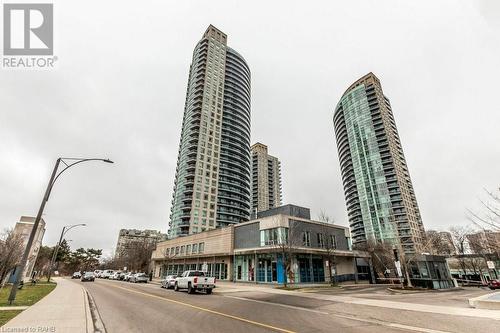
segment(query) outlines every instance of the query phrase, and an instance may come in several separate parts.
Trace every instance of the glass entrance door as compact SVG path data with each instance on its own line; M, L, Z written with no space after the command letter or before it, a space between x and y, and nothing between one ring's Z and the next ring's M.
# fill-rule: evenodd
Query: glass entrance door
M272 278L272 282L277 282L277 263L273 261L271 264Z

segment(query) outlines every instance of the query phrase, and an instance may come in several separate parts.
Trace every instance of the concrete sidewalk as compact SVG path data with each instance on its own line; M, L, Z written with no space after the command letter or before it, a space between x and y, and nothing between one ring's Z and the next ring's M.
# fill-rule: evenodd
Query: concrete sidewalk
M0 332L45 332L68 333L87 333L94 332L94 328L86 291L80 284L64 278L53 278L57 283L56 288L49 294L39 301L22 312L6 324L0 328Z

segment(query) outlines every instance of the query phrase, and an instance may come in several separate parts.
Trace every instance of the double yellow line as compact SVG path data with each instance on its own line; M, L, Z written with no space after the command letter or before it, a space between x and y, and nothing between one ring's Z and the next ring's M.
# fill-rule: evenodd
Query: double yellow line
M294 333L296 332L277 327L254 321L240 317L205 308L194 305L187 303L171 299L165 297L161 297L156 295L147 293L132 289L126 288L109 283L107 285L115 288L122 289L134 293L149 297L154 298L184 306L188 307L202 311L229 318L243 322L273 330L280 332L289 333Z

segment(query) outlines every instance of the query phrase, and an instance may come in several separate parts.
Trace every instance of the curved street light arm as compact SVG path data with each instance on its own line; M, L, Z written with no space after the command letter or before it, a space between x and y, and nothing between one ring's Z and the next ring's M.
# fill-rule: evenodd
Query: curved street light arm
M86 226L86 224L84 223L80 223L82 224L78 224L66 226L63 228L65 228L63 232L63 236L70 230L73 228L80 226Z
M75 165L83 162L92 161L101 161L109 163L114 163L110 160L108 159L104 159L92 158L88 159L68 158L59 158L59 160L63 162L66 166L66 167L59 172L58 173L50 185L50 189L47 194L45 200L48 201L52 188L57 180L61 175L63 173L68 169ZM76 160L76 162L74 162L68 165L64 160Z

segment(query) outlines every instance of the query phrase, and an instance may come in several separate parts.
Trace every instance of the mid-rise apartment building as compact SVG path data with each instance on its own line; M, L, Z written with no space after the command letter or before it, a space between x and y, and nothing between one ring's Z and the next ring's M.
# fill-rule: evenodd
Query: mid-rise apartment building
M42 217L39 223L28 257L25 268L24 268L22 280L27 280L31 278L34 272L33 269L38 256L39 250L42 245L42 242L45 231L45 222ZM21 216L20 221L16 223L13 231L14 235L21 237L23 244L23 249L25 248L28 242L29 238L34 226L35 217ZM11 278L16 275L16 271L14 270L11 275Z
M261 143L256 143L251 146L252 164L252 218L258 212L281 206L282 202L281 166L280 162L277 157L272 156L268 154L268 147Z
M119 233L115 253L115 257L122 257L126 255L128 251L135 251L138 246L152 247L157 243L163 241L167 239L167 235L155 230L148 230L126 229L121 229Z

